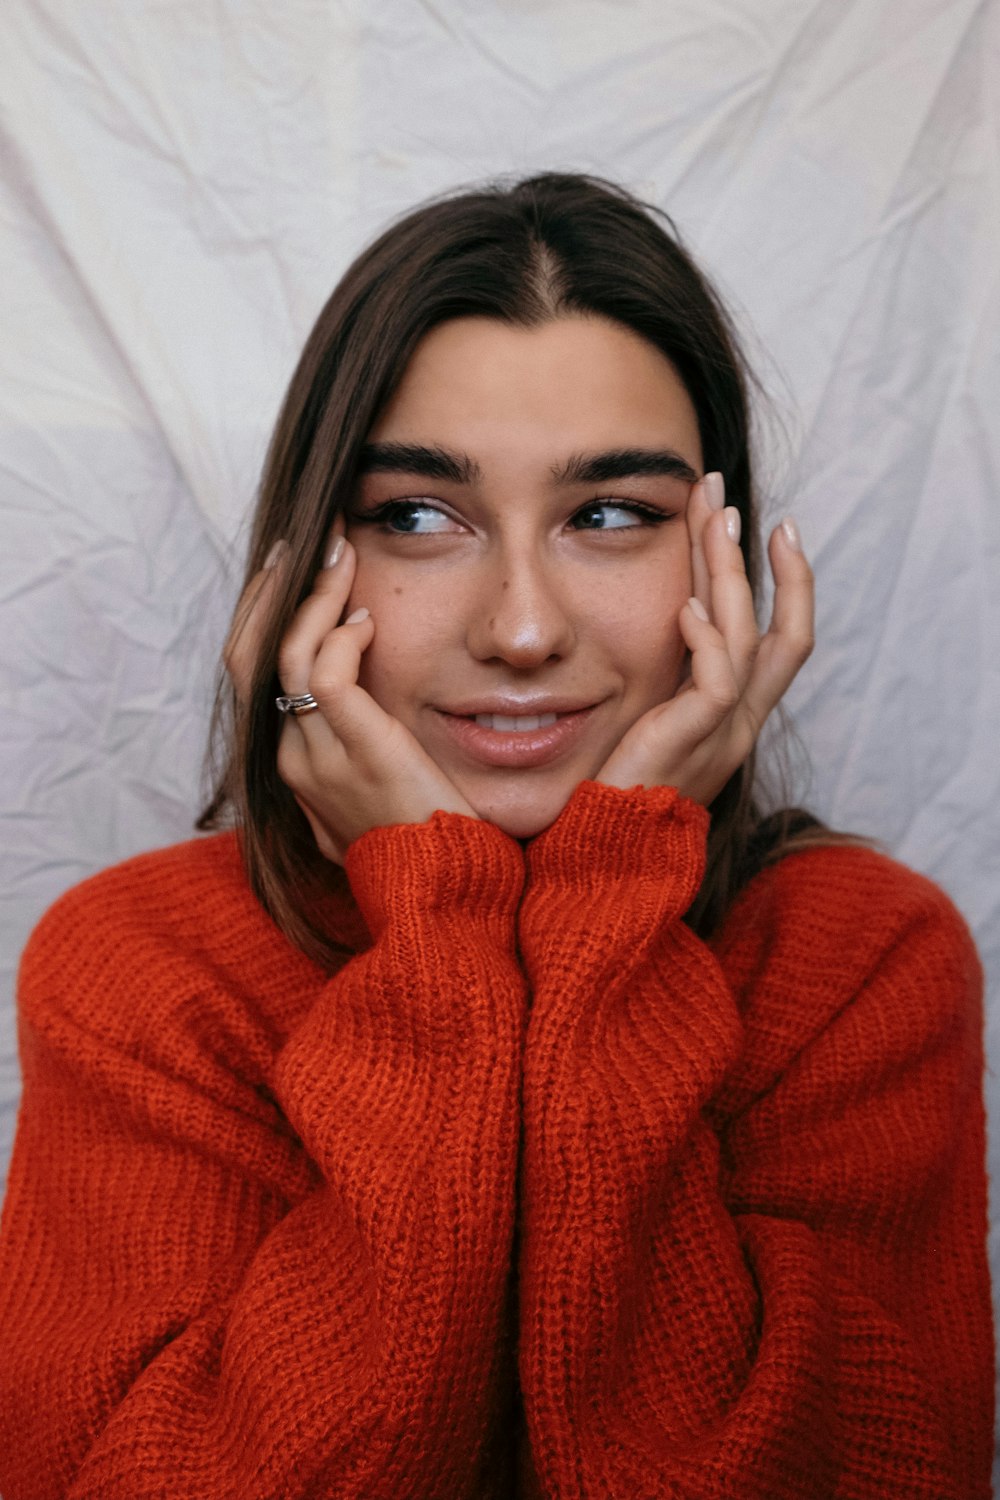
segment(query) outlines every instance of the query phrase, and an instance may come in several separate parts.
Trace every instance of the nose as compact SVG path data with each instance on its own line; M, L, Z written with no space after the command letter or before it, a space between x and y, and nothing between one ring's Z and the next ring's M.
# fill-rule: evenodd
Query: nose
M468 650L481 661L496 660L525 671L565 657L572 651L576 639L571 607L553 564L534 553L514 556L507 549L486 563L477 575L467 634Z

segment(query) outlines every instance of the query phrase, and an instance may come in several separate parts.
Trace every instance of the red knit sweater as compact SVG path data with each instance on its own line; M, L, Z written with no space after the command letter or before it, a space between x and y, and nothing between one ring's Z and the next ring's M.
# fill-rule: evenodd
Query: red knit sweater
M250 896L231 834L140 857L83 884L55 905L29 943L22 974L23 1103L0 1244L0 1488L6 1500L286 1500L499 1497L974 1499L990 1492L993 1345L987 1269L979 964L964 924L939 889L878 854L846 846L794 854L754 879L710 945L682 922L703 871L707 813L669 789L623 792L585 782L556 823L524 850L490 824L439 812L428 823L373 830L355 843L325 917L345 956L331 978L290 947Z

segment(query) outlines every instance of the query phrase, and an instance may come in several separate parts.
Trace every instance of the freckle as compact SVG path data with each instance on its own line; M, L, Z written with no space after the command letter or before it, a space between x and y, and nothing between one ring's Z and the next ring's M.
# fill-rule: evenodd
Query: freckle
M396 595L402 595L402 590L401 586L396 586L394 590Z
M504 580L502 584L502 590L505 591L509 588L509 580Z
M495 626L495 616L489 620L489 628L492 630Z

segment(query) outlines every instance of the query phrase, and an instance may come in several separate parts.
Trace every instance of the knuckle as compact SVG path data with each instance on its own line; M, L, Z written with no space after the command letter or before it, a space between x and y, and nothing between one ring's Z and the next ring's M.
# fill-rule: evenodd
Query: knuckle
M280 643L277 654L277 666L279 676L283 682L292 680L298 663L298 655L293 642L286 636Z
M794 633L792 637L792 646L796 659L803 663L812 653L815 646L815 636L813 631L807 628Z
M739 699L739 690L734 680L713 682L707 689L707 696L710 704L720 717L732 711Z
M342 696L339 681L328 672L314 669L308 681L308 690L317 701L324 716L330 718L336 717L339 709Z

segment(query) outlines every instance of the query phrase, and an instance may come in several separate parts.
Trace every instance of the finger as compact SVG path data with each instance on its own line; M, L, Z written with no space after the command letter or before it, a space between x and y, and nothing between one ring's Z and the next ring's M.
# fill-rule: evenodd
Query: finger
M689 602L685 612L685 634L689 644L691 677L695 689L710 705L714 717L720 719L733 709L740 696L740 689L727 642L717 626L702 619Z
M278 674L285 694L299 694L310 690L309 683L314 662L323 642L331 631L337 627L348 599L355 574L356 555L350 543L342 535L336 539L328 555L327 565L316 576L312 592L299 607L283 637L278 652Z
M282 559L287 550L287 544L281 540L273 548L263 569L253 577L243 592L235 610L232 625L223 649L223 662L234 686L238 700L244 704L248 701L254 673L262 641L262 633L268 617L267 600L272 597L281 572Z
M712 515L724 506L724 483L722 474L713 472L704 476L692 489L687 512L688 527L691 544L692 578L692 594L697 598L711 614L711 595L709 571L704 552L703 539L704 527Z
M769 630L774 630L790 639L794 638L805 660L812 648L814 629L814 574L804 554L798 528L792 517L786 517L773 531L769 540L768 553L775 581L775 592Z
M814 577L810 566L803 553L797 529L789 518L774 529L769 540L768 550L775 581L774 603L769 628L762 640L756 664L746 691L747 707L761 722L784 694L814 647Z
M747 683L760 643L752 593L739 543L741 520L736 507L727 507L723 512L711 517L704 528L703 546L710 577L711 599L711 619L724 638L741 688Z
M695 748L714 732L740 701L740 692L727 645L719 630L697 612L705 608L693 597L681 610L679 620L681 631L690 652L690 682L684 684L684 689L663 705L663 717L669 718L671 738L685 751Z
M383 746L392 720L357 682L362 655L375 637L374 623L366 609L358 609L342 624L328 633L315 658L309 678L308 689L319 705L319 712L301 716L299 722L308 743L319 747L331 730L349 754L368 753Z
M327 537L327 566L333 565L333 556L338 539L346 536L346 519L345 514L341 509L336 515Z

